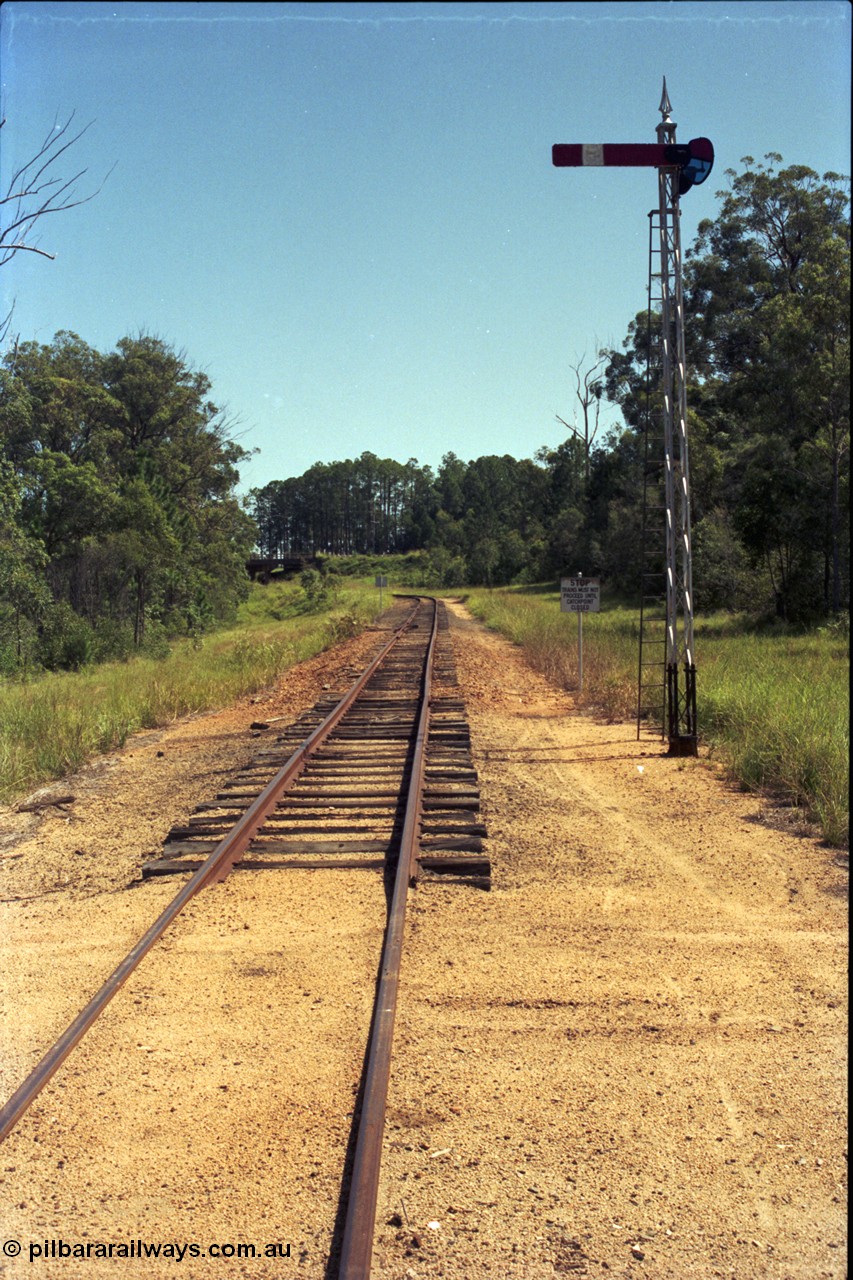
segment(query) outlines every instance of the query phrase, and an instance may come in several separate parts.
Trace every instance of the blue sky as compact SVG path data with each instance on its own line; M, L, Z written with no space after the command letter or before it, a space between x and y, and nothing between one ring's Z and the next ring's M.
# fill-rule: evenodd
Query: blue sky
M71 329L105 352L122 336L143 331L165 338L212 378L214 401L227 407L242 445L260 451L242 470L242 489L303 472L311 463L374 453L436 466L448 450L466 459L495 452L527 457L566 434L555 418L574 414L570 363L623 340L630 320L645 305L649 211L657 201L654 171L553 169L552 142L654 142L663 74L666 78L680 141L706 134L716 147L715 173L683 200L683 241L689 246L700 220L715 214L725 169L775 150L788 162L850 173L850 7L846 0L450 4L60 3L7 0L0 10L3 186L59 119L93 122L61 171L87 167L79 191L93 191L115 166L95 200L43 223L39 243L55 260L20 253L2 272L3 310L15 301L13 333L47 343L58 329Z

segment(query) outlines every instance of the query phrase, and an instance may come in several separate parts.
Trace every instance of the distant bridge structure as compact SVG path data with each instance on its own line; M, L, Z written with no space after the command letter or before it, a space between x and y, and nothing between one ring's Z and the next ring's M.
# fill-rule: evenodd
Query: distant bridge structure
M246 569L250 579L266 583L275 573L284 576L302 571L306 568L317 568L319 563L315 554L307 554L272 557L255 556L249 558L246 563Z

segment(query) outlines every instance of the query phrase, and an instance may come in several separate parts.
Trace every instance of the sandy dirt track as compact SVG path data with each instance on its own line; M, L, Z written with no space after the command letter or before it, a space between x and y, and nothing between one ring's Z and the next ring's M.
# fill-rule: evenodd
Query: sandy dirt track
M705 762L667 759L656 740L636 741L633 725L597 723L525 665L517 648L479 628L454 604L457 671L468 709L493 869L493 890L424 882L411 894L377 1226L374 1278L467 1280L564 1276L787 1278L846 1276L847 859L813 839L766 823L762 801L734 789ZM21 1242L21 1257L0 1256L0 1276L77 1280L98 1277L283 1280L332 1276L341 1183L381 941L385 894L374 872L241 872L197 897L145 961L0 1150L0 1242ZM141 861L256 748L252 720L298 713L326 688L343 688L378 638L368 634L294 670L263 698L143 736L69 782L74 803L33 815L0 810L0 937L3 952L2 1095L8 1095L176 891L175 880L138 882ZM29 1260L29 1251L53 1240L91 1255ZM137 1241L206 1256L126 1257ZM215 1257L210 1245L248 1245L257 1258ZM267 1245L290 1246L289 1258L263 1258Z

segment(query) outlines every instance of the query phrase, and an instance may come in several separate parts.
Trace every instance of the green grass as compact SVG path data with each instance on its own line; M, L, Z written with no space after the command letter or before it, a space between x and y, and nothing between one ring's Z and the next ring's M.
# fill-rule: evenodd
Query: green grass
M166 659L139 658L21 682L0 682L0 800L10 802L44 782L61 778L95 755L121 747L133 732L165 725L181 715L221 707L273 683L284 670L357 631L374 617L380 600L372 583L346 578L328 608L307 613L305 595L295 583L286 582L254 587L233 628L206 636L201 643L179 642ZM842 845L848 833L849 711L847 637L829 628L803 635L754 632L744 618L714 615L696 620L698 712L701 739L746 788L768 789L818 822L828 842ZM467 603L476 616L526 649L531 664L562 688L577 687L577 616L560 614L558 592L539 588L469 592ZM637 611L605 598L601 614L587 616L584 623L584 690L580 705L618 721L636 715Z
M326 608L308 614L304 592L293 582L254 587L233 628L206 636L201 642L180 641L166 659L134 658L127 662L103 664L72 673L46 674L26 682L0 682L0 801L11 802L42 783L63 777L95 755L121 747L132 733L168 724L181 715L218 708L272 684L282 672L363 628L378 611L378 592L364 583L348 581Z
M800 635L778 630L756 631L745 617L720 614L696 619L698 721L701 740L745 788L768 791L786 803L800 807L819 826L828 843L839 846L847 841L849 816L849 645L846 633L830 627ZM467 602L474 615L524 648L532 665L561 687L577 690L577 622L575 614L560 614L557 591L508 589L470 592ZM588 614L584 622L584 690L578 704L612 719L632 719L636 714L638 611L603 599L601 614Z

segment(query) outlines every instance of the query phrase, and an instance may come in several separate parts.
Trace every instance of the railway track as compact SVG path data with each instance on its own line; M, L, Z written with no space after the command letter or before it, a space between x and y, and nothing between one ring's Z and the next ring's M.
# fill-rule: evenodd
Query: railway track
M421 683L426 633L422 617L401 621L399 638L367 681L342 721L308 751L293 785L280 797L241 855L239 865L246 869L384 867L388 858L396 858L404 817L404 799L410 786L412 741L421 701ZM439 604L434 656L435 681L445 692L430 699L429 736L421 796L422 826L412 873L453 874L488 882L489 862L482 854L483 827L477 816L479 796L462 702L451 693L455 680L443 606ZM259 750L250 763L230 779L211 802L202 803L186 824L172 827L162 853L143 867L144 877L197 869L250 808L260 793L341 707L341 694L329 694ZM397 608L412 612L404 597Z
M161 855L143 866L143 877L190 873L177 894L0 1111L0 1141L11 1131L116 993L184 907L200 891L233 873L262 868L290 871L340 867L384 874L391 895L376 993L338 1273L342 1280L359 1280L370 1273L384 1123L408 890L420 876L451 875L488 888L491 867L483 852L478 790L463 705L457 694L444 606L431 599L400 597L391 612L391 632L357 680L342 695L330 694L279 733L264 734L257 755L181 826L171 829Z

